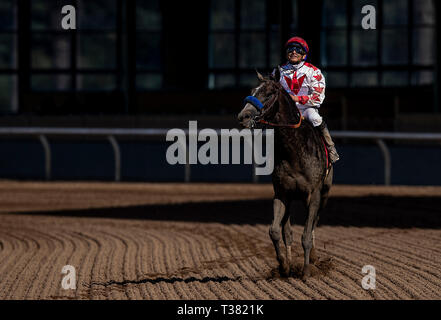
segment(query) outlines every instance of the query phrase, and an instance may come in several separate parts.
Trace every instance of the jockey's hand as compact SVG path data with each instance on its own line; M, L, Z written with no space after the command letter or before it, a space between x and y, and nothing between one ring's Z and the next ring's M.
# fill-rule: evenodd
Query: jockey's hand
M296 102L299 102L300 101L298 97L299 96L296 96L292 94L290 94L291 98Z

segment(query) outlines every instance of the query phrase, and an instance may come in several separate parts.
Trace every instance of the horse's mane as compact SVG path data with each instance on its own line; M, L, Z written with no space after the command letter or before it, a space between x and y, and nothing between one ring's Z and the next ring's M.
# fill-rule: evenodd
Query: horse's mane
M286 101L288 107L284 109L285 113L288 117L287 121L299 121L301 114L296 104L289 94L283 87L278 80L270 76L266 80L275 88L279 91L279 111L280 109L280 103L282 103L282 99Z

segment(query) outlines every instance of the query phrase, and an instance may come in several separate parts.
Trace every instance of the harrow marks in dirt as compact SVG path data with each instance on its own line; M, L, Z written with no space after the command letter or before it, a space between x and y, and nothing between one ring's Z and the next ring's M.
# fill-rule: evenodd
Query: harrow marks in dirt
M377 216L351 222L348 217L378 205L377 201L368 201L367 195L376 194L399 197L411 190L375 189L347 189L337 186L332 196L329 216L316 231L316 241L319 257L333 257L332 267L326 274L303 282L296 277L282 278L278 277L275 255L268 233L268 224L271 219L271 186L189 185L186 189L186 195L172 195L183 190L180 185L134 185L78 184L39 184L3 182L0 186L0 299L441 299L441 239L440 218L433 201L441 196L441 190L433 188L431 201L424 201L424 196L410 203L421 208L417 215L424 215L432 224L417 228L407 227L408 219L412 220L415 207L401 213L408 218L394 226ZM76 268L77 290L64 290L61 286L63 266L69 264ZM363 265L374 265L377 275L375 290L364 290L361 285ZM295 238L295 261L302 261L300 239L303 228L298 224L293 227ZM351 197L351 201L337 201L332 204L332 197ZM181 206L175 203L193 200L200 202ZM91 195L83 201L75 203L82 193ZM212 197L217 201L230 201L218 204L206 202ZM340 210L339 220L331 217ZM38 203L33 211L32 201Z

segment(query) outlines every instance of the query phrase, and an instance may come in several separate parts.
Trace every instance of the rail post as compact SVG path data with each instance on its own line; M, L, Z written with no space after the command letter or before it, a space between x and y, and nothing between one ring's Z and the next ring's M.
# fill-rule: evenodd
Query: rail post
M386 187L391 185L391 157L390 152L387 146L383 140L381 139L376 139L376 142L380 149L382 153L384 161L384 177Z
M107 138L111 145L113 149L114 154L115 174L115 181L118 182L121 180L121 155L119 145L117 141L113 135L109 135Z
M189 145L187 142L186 147L186 161L185 166L184 179L186 183L191 182L191 167L190 162L189 149Z
M38 135L39 140L43 147L45 155L45 178L47 181L51 180L51 150L50 145L45 135Z

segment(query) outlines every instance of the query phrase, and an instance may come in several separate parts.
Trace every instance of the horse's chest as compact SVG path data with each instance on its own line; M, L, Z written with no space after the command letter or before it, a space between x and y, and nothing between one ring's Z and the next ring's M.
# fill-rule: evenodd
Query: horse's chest
M294 191L298 191L302 192L307 191L308 187L307 181L303 175L291 165L284 161L275 166L273 173L273 183L279 187L285 190Z

